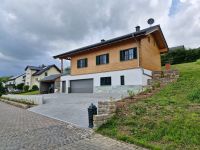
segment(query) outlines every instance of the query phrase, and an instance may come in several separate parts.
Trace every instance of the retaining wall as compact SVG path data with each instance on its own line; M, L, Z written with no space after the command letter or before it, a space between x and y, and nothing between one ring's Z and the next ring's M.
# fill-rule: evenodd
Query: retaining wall
M21 101L19 100L23 101L32 102L30 103L37 104L38 105L43 104L44 100L43 101L43 96L41 95L19 95L10 94L6 95L3 95L2 98L4 98L15 101Z
M103 102L99 101L98 104L98 114L94 116L94 128L98 128L99 127L103 124L107 122L109 119L113 117L116 111L116 102L112 101L105 101Z

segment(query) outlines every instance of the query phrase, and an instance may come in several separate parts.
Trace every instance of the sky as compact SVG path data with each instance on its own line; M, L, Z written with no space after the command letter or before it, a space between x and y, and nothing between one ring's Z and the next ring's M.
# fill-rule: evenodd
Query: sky
M180 45L184 45L188 48L193 48L200 47L200 0L122 0L54 0L1 0L0 11L0 76L18 75L24 73L24 68L28 65L34 65L38 66L42 64L57 64L60 68L60 61L53 59L53 56L65 52L84 46L98 42L102 39L108 39L130 33L135 31L135 26L139 25L143 28L149 27L147 21L150 17L155 19L154 25L160 24L169 47ZM65 66L67 66L68 62L65 62Z

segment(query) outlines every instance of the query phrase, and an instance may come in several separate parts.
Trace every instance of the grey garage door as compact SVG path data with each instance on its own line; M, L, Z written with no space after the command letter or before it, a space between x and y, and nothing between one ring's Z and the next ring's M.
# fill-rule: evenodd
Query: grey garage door
M85 79L83 80L74 80L70 81L70 89L71 93L93 93L93 79Z

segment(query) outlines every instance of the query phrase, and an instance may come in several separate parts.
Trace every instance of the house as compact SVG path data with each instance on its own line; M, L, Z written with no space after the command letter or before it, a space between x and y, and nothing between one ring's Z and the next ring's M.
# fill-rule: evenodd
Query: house
M55 59L59 58L61 61L61 69L63 72L63 61L67 60L71 62L71 71L70 75L65 75L61 76L61 90L64 93L127 93L127 90L138 90L147 84L148 79L152 79L152 71L161 71L161 61L160 54L168 52L168 46L160 26L156 25L142 30L141 31L138 25L135 32L108 40L101 40L101 42L80 48L55 56L54 57Z
M5 84L5 88L6 86L9 92L10 92L14 91L16 86L20 84L24 84L25 82L25 76L26 78L25 74L22 74L17 76L11 77Z
M31 89L33 85L37 85L40 89L40 81L47 77L52 75L56 75L61 73L60 69L55 65L49 65L47 66L43 65L41 66L28 66L25 68L26 76L25 81L25 85L28 85L30 88Z

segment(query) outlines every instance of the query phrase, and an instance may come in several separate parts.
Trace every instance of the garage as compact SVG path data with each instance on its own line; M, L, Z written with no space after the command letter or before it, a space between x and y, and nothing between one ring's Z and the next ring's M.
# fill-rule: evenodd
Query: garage
M70 83L70 92L73 93L93 93L93 79L82 79L80 80L71 80Z

